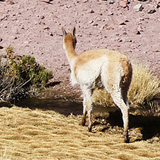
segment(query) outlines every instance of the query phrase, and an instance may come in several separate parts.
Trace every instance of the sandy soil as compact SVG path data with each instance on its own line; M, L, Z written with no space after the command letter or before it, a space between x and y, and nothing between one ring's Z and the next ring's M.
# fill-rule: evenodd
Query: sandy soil
M61 27L63 26L67 31L71 31L74 26L77 28L77 39L78 41L76 49L77 53L80 53L85 50L99 48L107 48L121 51L128 55L132 62L137 63L141 63L146 66L150 67L150 69L154 71L157 76L160 77L160 72L159 68L160 64L160 48L159 44L160 40L160 14L159 1L155 0L149 3L148 1L129 1L129 9L121 7L117 1L113 4L108 4L108 1L98 0L93 2L89 0L84 0L80 1L78 0L68 1L70 0L63 1L55 0L50 3L46 3L48 0L36 0L32 1L22 0L8 0L4 1L0 1L0 52L4 53L5 48L9 45L13 46L15 50L15 54L24 55L29 55L34 56L39 63L44 65L48 69L53 71L54 75L54 81L58 81L62 83L53 89L62 91L62 94L66 93L66 95L76 93L74 89L69 84L69 67L62 45L62 34ZM134 11L134 5L141 3L144 9L141 11Z

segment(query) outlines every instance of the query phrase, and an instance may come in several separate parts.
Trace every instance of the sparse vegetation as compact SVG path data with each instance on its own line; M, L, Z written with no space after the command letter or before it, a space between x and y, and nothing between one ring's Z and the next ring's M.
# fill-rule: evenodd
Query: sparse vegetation
M44 67L40 65L36 62L34 57L26 56L14 56L14 54L13 47L9 46L6 50L6 56L2 62L2 55L0 58L0 95L1 95L0 99L4 101L15 101L25 97L28 95L33 95L45 87L47 83L52 77L52 72L47 71Z
M133 77L129 93L129 99L130 103L135 105L147 103L151 101L154 97L155 96L160 92L160 86L159 79L154 75L153 74L149 69L140 65L134 65L133 68Z
M142 105L150 102L153 98L155 96L160 92L160 86L159 79L147 68L140 65L133 65L133 76L132 81L129 92L129 103L133 106L135 107L136 106ZM115 106L112 99L105 89L99 89L97 87L93 94L93 98L92 96L94 102L100 105L109 106Z

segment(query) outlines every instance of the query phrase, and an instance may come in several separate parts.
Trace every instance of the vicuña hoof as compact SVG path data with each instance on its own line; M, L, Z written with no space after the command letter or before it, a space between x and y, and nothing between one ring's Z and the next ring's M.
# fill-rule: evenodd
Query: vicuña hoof
M85 126L86 122L86 119L84 118L82 118L82 126Z
M91 132L92 132L92 126L90 126L89 128L88 126L88 131Z
M130 141L130 139L128 135L125 137L125 143L129 143Z

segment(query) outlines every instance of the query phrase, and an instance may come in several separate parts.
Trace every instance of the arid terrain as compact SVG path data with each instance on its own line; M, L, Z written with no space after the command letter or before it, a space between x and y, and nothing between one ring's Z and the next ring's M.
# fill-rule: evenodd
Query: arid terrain
M62 46L63 41L61 28L63 27L69 32L76 26L77 43L76 52L80 53L86 50L98 48L105 48L119 50L125 53L130 59L132 63L139 63L150 68L153 72L160 79L160 12L160 0L147 1L129 0L128 8L124 8L117 2L110 4L104 0L75 0L71 1L67 0L63 1L55 0L50 1L44 0L0 0L0 53L5 55L5 49L10 45L14 47L15 55L27 55L34 56L38 63L42 64L49 70L53 70L53 86L49 87L50 92L46 95L42 95L49 100L43 100L23 102L18 106L8 107L4 104L1 104L0 113L0 159L5 160L59 160L63 159L98 160L106 159L110 160L114 159L129 160L160 160L160 130L159 126L160 122L160 116L130 115L130 131L131 143L126 145L123 141L121 116L119 112L107 114L108 119L103 118L103 115L99 116L95 116L95 128L93 133L89 133L86 127L80 126L82 112L81 93L78 87L71 87L69 80L70 71L66 56ZM142 4L142 10L137 11L134 7L138 4ZM73 101L75 98L78 102ZM72 98L72 101L67 100Z

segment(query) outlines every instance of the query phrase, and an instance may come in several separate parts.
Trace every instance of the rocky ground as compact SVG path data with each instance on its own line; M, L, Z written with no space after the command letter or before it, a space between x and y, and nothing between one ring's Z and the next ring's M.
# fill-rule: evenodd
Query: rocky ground
M133 63L139 63L149 67L160 78L160 31L160 0L147 1L129 0L127 7L123 7L124 3L119 3L118 0L113 2L104 0L97 0L93 1L89 0L77 0L69 1L71 0L62 1L56 0L50 1L44 0L36 0L32 1L24 0L0 0L0 53L5 54L5 48L10 45L14 47L15 54L20 55L27 55L34 56L39 63L44 65L48 69L53 71L55 82L62 82L54 87L53 87L55 91L59 90L61 94L71 95L79 92L74 90L69 83L69 66L62 45L62 30L61 32L62 25L67 31L71 31L74 26L76 27L77 39L78 43L76 49L77 53L80 53L85 50L99 48L105 48L119 50L125 53L130 58Z

